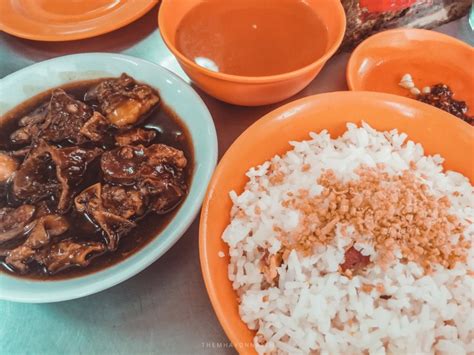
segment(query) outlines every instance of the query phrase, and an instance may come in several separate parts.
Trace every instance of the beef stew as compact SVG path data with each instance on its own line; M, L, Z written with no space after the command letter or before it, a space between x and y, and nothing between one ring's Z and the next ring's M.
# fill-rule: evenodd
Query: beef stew
M119 78L109 78L73 83L42 93L22 104L0 118L0 259L2 272L37 279L58 279L78 276L104 268L122 260L140 249L156 236L172 218L187 194L193 169L193 154L190 136L185 127L171 110L162 102L158 92L149 86L138 82L125 73Z

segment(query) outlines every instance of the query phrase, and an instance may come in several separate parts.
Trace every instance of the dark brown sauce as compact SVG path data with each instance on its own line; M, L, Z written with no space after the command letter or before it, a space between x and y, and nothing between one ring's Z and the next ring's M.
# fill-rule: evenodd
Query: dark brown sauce
M143 218L137 222L137 227L120 239L118 249L93 258L90 264L85 268L72 267L53 275L48 275L42 267L34 262L30 263L30 270L25 276L15 272L8 267L2 256L0 270L13 276L38 280L55 280L68 279L93 273L119 263L140 250L156 237L159 237L160 232L166 227L176 214L183 202L172 211L164 215L149 213ZM162 143L182 150L189 161L185 171L188 191L191 187L194 164L194 155L191 137L185 125L179 118L165 103L161 102L158 108L137 127L153 129L157 132L157 136L151 144ZM0 119L0 150L7 151L17 150L23 147L10 143L9 135L18 128L18 120L48 100L54 88L34 96L3 115ZM101 230L88 220L88 218L72 209L65 215L71 226L67 232L62 235L60 239L67 239L73 237L79 240L104 241L104 236ZM90 88L106 78L94 80L75 82L60 87L77 99L82 100L86 91ZM75 190L79 192L101 180L99 164L99 158L89 166L83 182ZM4 192L0 190L0 207L10 206ZM110 142L105 142L104 145L110 147Z

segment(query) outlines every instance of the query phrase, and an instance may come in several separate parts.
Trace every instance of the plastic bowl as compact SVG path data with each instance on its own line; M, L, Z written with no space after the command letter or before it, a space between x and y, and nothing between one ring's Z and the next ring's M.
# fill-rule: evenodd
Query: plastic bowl
M283 100L299 92L314 79L328 59L335 53L342 41L345 31L346 22L344 10L339 0L309 0L305 1L316 13L322 19L328 30L328 47L324 55L306 67L290 72L271 76L251 77L232 75L214 72L199 66L179 52L175 45L175 35L179 24L183 17L194 7L205 0L162 0L158 18L160 32L167 46L176 57L179 63L188 76L203 90L210 95L216 98L229 103L248 106L255 106L273 103ZM225 2L220 0L211 0L217 1Z
M350 122L359 123L363 120L378 130L390 130L396 128L401 132L405 132L411 140L421 143L425 149L425 154L441 154L445 159L444 168L457 171L474 181L474 167L471 154L474 150L474 128L461 120L443 111L410 99L388 94L367 92L336 92L307 97L287 104L266 115L251 126L233 143L220 162L211 180L201 213L199 246L202 271L208 293L216 314L224 330L236 349L242 354L254 354L253 343L254 332L250 331L239 317L237 296L228 278L229 248L220 237L230 221L230 212L232 204L228 194L232 190L241 193L247 180L245 173L249 168L260 164L278 154L282 154L292 148L288 141L309 139L309 132L327 129L333 138L341 135L346 129L346 123ZM224 252L226 257L219 257L218 252Z
M440 83L445 83L453 90L455 99L466 101L472 115L474 103L474 72L472 68L474 61L474 48L460 40L438 32L420 29L412 29L402 28L382 32L372 36L361 43L353 52L348 63L346 73L347 83L350 90L359 91L373 91L390 93L405 96L409 96L409 90L398 85L403 75L407 73L412 75L415 85L420 89Z

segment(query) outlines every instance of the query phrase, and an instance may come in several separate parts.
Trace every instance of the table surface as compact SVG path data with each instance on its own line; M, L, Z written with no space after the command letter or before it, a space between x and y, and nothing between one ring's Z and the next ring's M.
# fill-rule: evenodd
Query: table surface
M6 354L228 354L235 353L215 316L206 292L200 270L198 248L198 219L169 252L141 273L125 282L97 294L71 301L49 304L23 304L0 301L0 353ZM37 42L17 38L0 32L0 78L36 62L68 54L87 52L118 52L142 58L160 64L190 82L163 42L157 29L157 6L139 20L117 31L91 39L63 43ZM300 93L282 103L254 108L233 106L216 100L195 88L207 105L214 119L219 139L219 157L223 154L234 140L252 123L266 113L287 102L306 96L324 92L347 90L345 79L345 69L350 53L341 53L331 59L313 82ZM466 17L436 29L473 44L474 38Z

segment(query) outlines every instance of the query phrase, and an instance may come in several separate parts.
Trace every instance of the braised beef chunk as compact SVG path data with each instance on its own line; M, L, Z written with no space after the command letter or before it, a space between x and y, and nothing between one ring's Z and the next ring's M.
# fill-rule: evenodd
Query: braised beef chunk
M11 134L10 137L11 141L16 144L28 144L32 142L34 137L38 137L39 131L40 133L41 125L45 122L47 115L49 111L49 104L50 103L46 102L34 110L30 113L19 120L19 124L20 128Z
M146 164L145 163L140 171L142 179L139 184L141 191L145 193L149 198L151 202L151 207L154 212L161 214L168 212L177 206L185 195L187 189L184 181L183 172L187 164L187 161L182 151L162 144L155 144L148 148L146 154L148 158Z
M107 132L110 127L108 120L101 114L95 111L92 116L81 128L79 132L81 134L90 140L94 142L99 142L103 139Z
M29 233L27 238L24 243L8 252L5 261L9 266L22 273L28 271L28 264L41 252L42 248L47 247L52 242L53 238L65 233L69 228L69 224L64 217L57 215L47 215L49 216L44 216L32 222L33 227Z
M20 119L19 124L21 127L10 135L11 141L16 144L30 144L35 142L40 139L53 143L58 143L66 141L75 144L80 144L88 140L95 141L99 141L110 124L100 113L94 112L91 107L67 94L63 89L57 89L53 91L50 102L42 105L27 115Z
M186 196L192 163L192 149L184 127L166 105L160 107L160 96L154 89L124 74L116 79L101 79L71 84L41 94L1 117L0 142L0 269L12 274L39 279L58 279L77 276L96 271L124 259L139 250L158 234L173 218L172 212Z
M12 157L8 154L0 151L0 184L5 183L11 178L17 169L18 165L18 164L17 160Z
M140 179L140 171L146 160L146 148L142 146L124 146L104 153L101 158L101 168L105 179L111 182L118 183L125 185L129 185L133 184Z
M184 155L183 151L177 149L163 144L154 144L147 149L148 166L155 167L155 169L149 172L154 176L158 176L161 175L160 169L157 167L162 166L168 166L173 167L180 170L185 168L187 164L187 161Z
M18 199L30 203L34 203L51 196L57 195L59 191L59 187L57 182L55 169L50 152L51 147L42 141L36 148L32 149L13 177L12 191L14 196Z
M142 216L145 212L145 199L141 192L130 188L105 184L102 188L102 202L104 209L123 218L129 219L134 216Z
M155 212L159 214L163 214L168 212L175 208L179 204L186 193L186 187L182 182L170 177L164 177L160 179L152 178L145 179L140 182L140 191L150 199L150 208Z
M28 263L31 262L35 252L32 248L22 245L12 250L8 251L5 259L5 263L11 267L17 272L24 273L28 271Z
M116 144L120 146L133 145L143 145L147 146L155 139L156 135L156 131L149 129L136 128L130 130L123 133L120 133L115 136Z
M23 117L19 120L19 126L24 127L30 126L34 124L40 124L44 122L49 111L49 102L45 102L34 110Z
M72 148L52 149L51 154L53 160L56 165L56 175L61 187L61 192L58 203L58 211L63 212L67 210L71 202L71 198L74 192L73 188L77 186L82 180L86 171L86 169L89 163L103 152L98 148L90 149L84 149L77 147L70 147Z
M58 200L57 210L62 213L69 207L73 193L73 189L81 182L88 164L102 152L99 148L89 149L85 149L77 147L63 148L56 148L41 141L36 148L32 150L20 167L13 178L12 188L14 196L18 199L31 203L35 203L41 200L55 196Z
M28 238L24 244L25 245L34 249L38 249L51 243L51 237L58 236L66 232L69 228L69 224L65 218L61 216L57 215L46 215L35 220L34 226L30 233Z
M42 251L35 256L35 260L46 268L49 273L53 274L74 266L79 267L87 267L93 258L105 252L106 248L102 243L94 242L78 242L70 240L64 240L52 245L48 248L43 249Z
M80 143L85 140L79 132L82 126L92 117L93 113L92 108L82 102L75 99L67 94L62 89L58 89L53 91L49 107L49 111L44 124L42 125L40 134L42 138L49 142L58 143L56 142L68 141L72 143Z
M127 185L134 184L139 186L141 192L150 202L150 206L152 210L158 213L165 213L177 206L186 193L186 187L184 182L183 171L187 164L187 161L182 151L162 144L155 144L147 148L142 146L124 146L111 151L104 153L101 159L101 166L105 179L111 182Z
M75 206L77 211L84 213L96 224L104 231L107 237L107 249L111 251L117 250L119 239L136 226L136 223L126 218L143 213L143 201L137 201L140 195L133 195L133 201L127 202L126 206L119 206L120 202L124 202L124 198L123 194L127 195L126 191L114 192L113 188L105 188L106 192L103 196L103 189L102 184L98 183L89 187L80 193L75 199ZM127 216L123 218L120 214ZM105 196L105 206L104 205L104 198Z
M102 155L101 162L102 171L106 180L117 183L124 184L132 184L147 178L159 178L165 175L174 175L179 176L182 171L186 166L187 162L183 152L175 148L160 144L155 144L147 148L143 146L124 146L107 152Z
M99 103L101 111L106 117L110 123L119 128L134 125L146 116L157 106L160 101L158 94L150 87L146 85L138 83L132 78L126 74L122 74L120 78L104 80L99 84L88 92L85 97L86 101L94 100Z
M31 205L24 205L17 208L13 208L7 207L0 209L0 244L3 243L8 242L16 238L21 237L33 227L28 227L28 224L32 219L35 212L35 207Z

